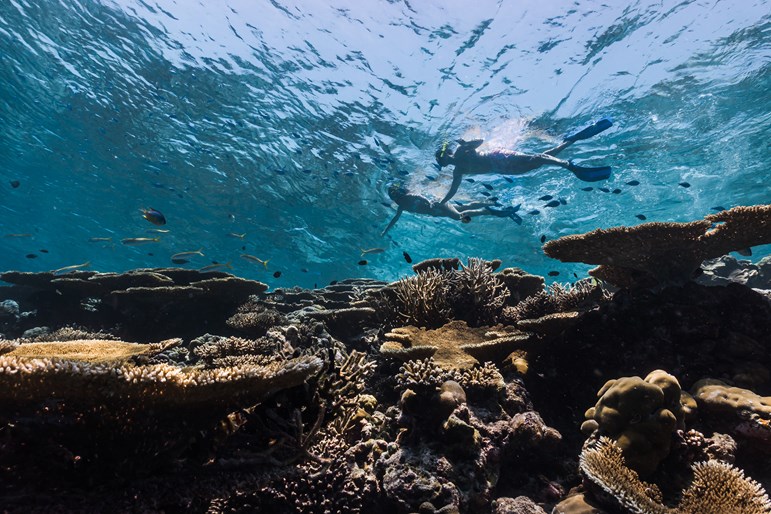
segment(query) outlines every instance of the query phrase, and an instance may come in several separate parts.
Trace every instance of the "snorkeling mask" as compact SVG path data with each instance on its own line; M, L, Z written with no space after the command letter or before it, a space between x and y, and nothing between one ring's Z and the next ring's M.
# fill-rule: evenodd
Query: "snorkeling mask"
M447 140L445 140L435 154L436 161L440 168L450 164L450 158L452 157L452 153L449 149L450 142Z

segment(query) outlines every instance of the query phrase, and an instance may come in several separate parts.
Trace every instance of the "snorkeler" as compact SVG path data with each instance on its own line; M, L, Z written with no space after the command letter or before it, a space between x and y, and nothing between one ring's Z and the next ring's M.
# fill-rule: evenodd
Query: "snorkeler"
M445 142L435 155L439 167L454 165L453 180L449 191L440 203L445 203L456 194L464 175L492 173L507 175L520 175L546 165L560 166L574 173L580 180L592 182L608 179L611 172L611 167L585 167L574 165L572 161L559 159L555 156L576 141L587 139L604 131L612 126L612 121L608 118L604 118L574 134L565 137L561 144L540 154L527 154L509 150L498 150L490 152L477 152L476 150L484 141L480 139L471 141L457 140L459 146L453 151L449 149L449 143Z
M423 196L411 193L402 185L398 183L392 183L388 189L388 195L398 206L397 212L380 235L383 236L394 226L404 211L438 217L446 217L468 223L474 216L489 215L499 217L509 217L520 225L523 221L516 213L520 206L512 206L504 208L495 208L498 204L494 201L480 202L473 202L468 204L456 206L446 203L432 201Z

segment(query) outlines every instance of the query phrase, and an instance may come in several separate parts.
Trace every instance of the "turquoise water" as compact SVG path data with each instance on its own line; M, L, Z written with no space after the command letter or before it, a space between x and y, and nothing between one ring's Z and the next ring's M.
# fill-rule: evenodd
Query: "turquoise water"
M231 0L227 2L147 1L5 0L0 5L0 270L45 271L87 262L99 272L169 266L172 253L204 249L185 266L197 269L214 261L231 263L234 274L263 281L274 287L320 285L354 275L392 280L410 271L402 252L417 260L448 256L496 258L534 273L561 272L556 280L569 280L589 267L556 262L542 255L540 240L599 228L653 221L689 221L723 208L771 202L767 167L771 153L771 1L545 2L541 1L413 2L382 1L298 2ZM477 217L469 224L405 213L385 239L379 235L395 212L384 187L394 176L407 181L412 189L441 198L449 186L450 170L437 174L432 155L444 139L482 137L521 151L542 151L558 143L563 135L604 116L613 116L614 127L560 155L590 165L612 165L615 175L606 183L586 184L560 168L543 168L509 182L493 174L464 183L456 199L482 200L486 182L504 205L521 204L522 226L508 219ZM151 235L139 209L151 207L165 213L168 233ZM160 237L160 241L133 248L119 242L130 237ZM564 199L567 205L545 209L544 194ZM361 265L361 248L385 247ZM241 254L269 260L267 271ZM769 253L769 247L759 247L753 259Z

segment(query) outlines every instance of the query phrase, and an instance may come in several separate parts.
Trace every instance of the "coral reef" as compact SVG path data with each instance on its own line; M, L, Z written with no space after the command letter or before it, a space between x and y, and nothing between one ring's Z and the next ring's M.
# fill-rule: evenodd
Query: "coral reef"
M691 279L704 260L754 246L771 243L771 204L747 207L741 206L706 216L703 220L686 223L664 222L651 222L631 227L616 227L608 229L600 229L584 234L567 236L547 242L543 247L547 255L565 262L579 262L601 265L589 272L592 276L620 287L644 286L662 283L667 284Z
M691 391L698 405L701 416L711 418L712 425L742 439L753 443L753 449L771 453L771 396L762 397L750 390L728 386L724 382L713 379L702 379L694 384Z

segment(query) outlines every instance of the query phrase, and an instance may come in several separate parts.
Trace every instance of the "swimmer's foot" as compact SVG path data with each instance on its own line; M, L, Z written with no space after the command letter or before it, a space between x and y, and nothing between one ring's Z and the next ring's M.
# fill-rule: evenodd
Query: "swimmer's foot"
M604 118L576 133L566 136L563 141L568 142L573 142L590 138L610 128L613 124L611 118Z
M521 226L522 222L522 218L516 214L520 207L520 205L516 205L518 206L512 206L500 209L499 208L487 207L487 209L493 216L500 217L507 217L512 219L516 223Z
M568 161L569 164L567 168L569 171L573 172L576 177L583 181L594 182L608 179L611 174L611 167L607 166L599 167L584 167L573 164L572 161Z

